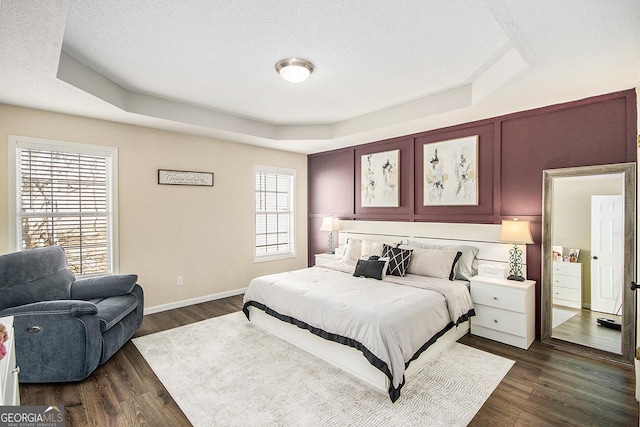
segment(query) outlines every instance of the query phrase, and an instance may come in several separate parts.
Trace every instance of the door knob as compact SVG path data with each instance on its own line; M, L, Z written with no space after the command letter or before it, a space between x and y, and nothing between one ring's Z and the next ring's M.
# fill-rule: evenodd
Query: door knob
M631 281L630 285L630 289L633 291L634 291L639 288L640 288L640 284L639 286L635 281Z

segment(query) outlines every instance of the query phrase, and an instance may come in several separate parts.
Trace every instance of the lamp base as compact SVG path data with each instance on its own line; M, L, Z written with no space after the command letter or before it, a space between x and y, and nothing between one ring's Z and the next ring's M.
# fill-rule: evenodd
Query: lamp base
M520 276L515 276L511 275L507 277L507 280L520 281L520 282L525 281L525 278Z

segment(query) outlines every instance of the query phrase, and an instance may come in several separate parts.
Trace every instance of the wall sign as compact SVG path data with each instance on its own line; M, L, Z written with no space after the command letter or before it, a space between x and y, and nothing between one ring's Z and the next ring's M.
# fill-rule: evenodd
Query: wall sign
M213 186L214 173L205 172L184 171L158 169L158 184L165 185L178 185L201 186Z

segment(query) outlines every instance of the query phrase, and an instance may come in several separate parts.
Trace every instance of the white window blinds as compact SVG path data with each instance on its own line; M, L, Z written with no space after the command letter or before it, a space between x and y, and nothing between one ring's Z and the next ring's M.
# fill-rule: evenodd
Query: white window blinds
M295 256L294 237L294 195L295 171L286 169L272 168L261 166L254 166L254 185L255 201L254 230L255 244L254 261L260 261Z
M113 229L112 156L108 154L94 154L61 149L50 150L18 143L16 150L16 203L17 207L16 228L16 242L19 250L56 245L60 245L65 249L70 270L79 275L87 275L113 272L112 233Z

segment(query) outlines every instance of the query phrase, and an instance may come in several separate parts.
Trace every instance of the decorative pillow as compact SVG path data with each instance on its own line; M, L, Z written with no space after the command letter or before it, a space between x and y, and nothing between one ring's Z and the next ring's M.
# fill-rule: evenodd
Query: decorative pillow
M449 279L453 268L455 259L458 252L454 250L442 250L436 249L414 248L402 245L400 248L405 249L412 249L411 259L407 269L407 273L431 277Z
M462 254L457 264L457 269L455 279L464 280L470 280L473 276L477 275L477 256L479 249L475 247L466 245L440 245L428 243L423 243L415 241L409 240L408 245L419 248L450 250L454 250L462 252Z
M360 277L373 278L378 280L382 280L383 274L385 268L386 262L377 259L373 260L365 260L361 259L357 261L355 270L353 274L354 277Z
M384 257L380 257L376 255L373 255L368 258L370 260L377 260L385 262L385 266L383 270L382 277L384 279L387 273L389 264L389 258Z
M343 256L342 261L346 263L351 265L355 265L356 261L360 258L361 250L361 245L362 241L359 239L349 238L347 242L347 247Z
M382 257L389 258L389 265L387 273L396 276L405 277L407 273L407 270L411 257L413 251L409 249L395 248L383 243Z
M362 240L361 245L361 252L360 259L368 259L372 256L382 256L383 243L382 242L367 240Z

